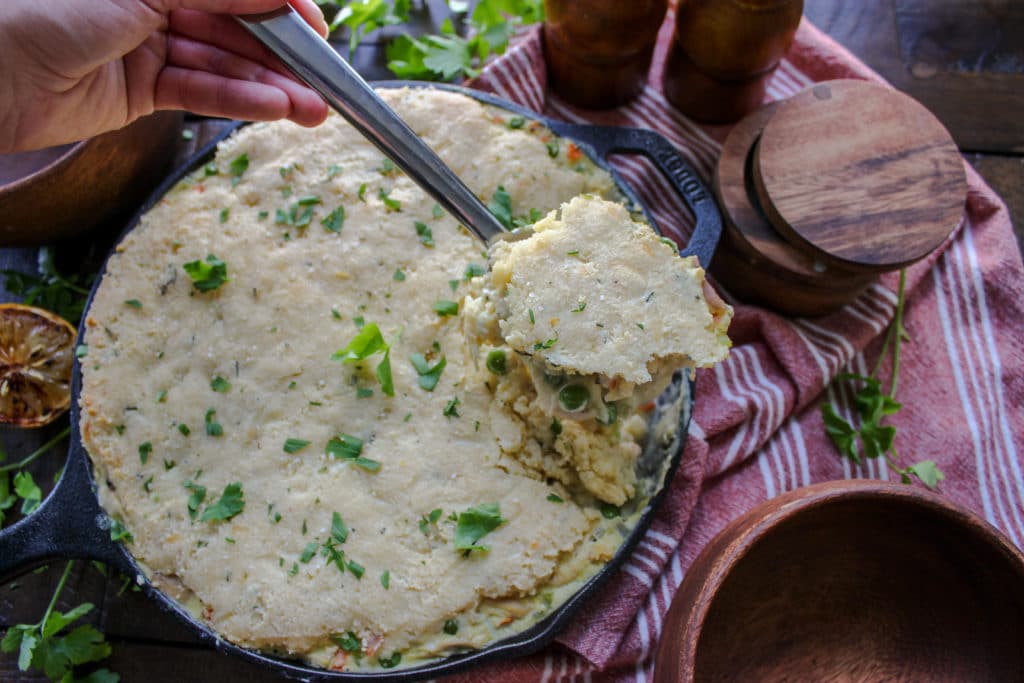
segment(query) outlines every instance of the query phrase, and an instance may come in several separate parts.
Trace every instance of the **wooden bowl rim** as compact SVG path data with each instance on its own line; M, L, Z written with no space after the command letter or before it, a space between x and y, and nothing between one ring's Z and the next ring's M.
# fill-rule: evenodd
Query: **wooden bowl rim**
M819 483L796 489L767 500L730 522L709 542L691 565L691 569L700 563L706 553L718 553L697 576L689 572L682 584L690 580L699 582L690 611L678 633L672 635L672 640L679 645L676 657L681 662L689 662L692 668L696 663L696 652L702 635L701 630L714 599L730 574L754 546L785 521L804 511L842 502L878 499L910 505L934 514L969 531L987 543L1010 563L1024 577L1024 554L999 530L975 513L939 494L913 486L876 480L842 480ZM677 595L684 594L684 585L680 585Z
M86 139L70 143L71 147L51 162L27 175L5 184L0 184L0 200L16 193L25 187L37 182L57 173L79 156L94 138L86 138ZM39 150L25 150L29 151L41 151Z

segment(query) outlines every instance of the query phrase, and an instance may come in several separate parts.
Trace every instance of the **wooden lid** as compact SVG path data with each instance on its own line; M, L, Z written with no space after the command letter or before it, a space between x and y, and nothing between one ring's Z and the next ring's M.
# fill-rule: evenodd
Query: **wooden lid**
M711 274L734 295L747 302L763 305L788 315L815 316L837 309L857 296L864 287L875 280L875 274L850 271L825 262L805 250L799 249L784 239L771 225L760 209L751 177L752 149L763 129L779 107L779 103L770 103L746 117L731 130L723 145L714 174L714 189L723 213L723 238L710 265Z
M791 243L820 259L851 270L881 272L900 268L925 256L941 244L962 219L967 184L962 159L949 133L931 113L915 100L885 86L861 80L837 80L814 85L781 104L764 127L754 153L753 178L760 205L773 226Z

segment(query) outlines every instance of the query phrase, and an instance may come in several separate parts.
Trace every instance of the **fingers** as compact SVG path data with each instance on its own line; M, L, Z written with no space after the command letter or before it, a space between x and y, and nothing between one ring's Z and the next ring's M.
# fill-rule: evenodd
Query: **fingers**
M328 35L328 25L320 8L313 0L290 0L290 4L303 18L308 23L325 39Z
M177 66L168 66L161 73L157 81L155 96L156 109L183 109L200 114L260 121L266 121L287 118L301 125L314 126L322 122L327 114L326 105L318 98L314 101L302 98L293 100L285 90L270 84L232 78Z
M264 84L278 89L288 97L296 121L308 125L321 122L326 112L326 106L320 97L312 90L260 63L228 51L180 36L172 35L168 41L168 65L215 74L225 78Z

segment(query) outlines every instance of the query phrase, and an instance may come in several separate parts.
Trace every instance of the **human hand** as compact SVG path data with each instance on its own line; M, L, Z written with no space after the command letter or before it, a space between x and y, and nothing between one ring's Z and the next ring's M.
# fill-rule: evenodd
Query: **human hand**
M229 15L267 12L282 6L285 0L0 0L0 153L35 149L75 141L123 126L158 109L186 109L200 114L252 120L289 119L304 126L316 126L327 116L327 106L315 92L294 80L274 56ZM326 22L313 0L290 0L290 4L322 35L327 34Z

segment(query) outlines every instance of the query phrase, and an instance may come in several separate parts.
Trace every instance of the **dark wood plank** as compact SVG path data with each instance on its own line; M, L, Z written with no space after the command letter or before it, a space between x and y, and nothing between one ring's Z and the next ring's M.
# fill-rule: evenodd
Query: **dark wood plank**
M1004 201L1008 207L1019 245L1024 251L1024 158L1016 156L1006 156L969 154L965 157Z
M840 0L806 0L805 15L900 89L922 102L948 127L961 149L971 151L1024 152L1024 30L1024 6L1016 0L863 0L854 4Z

